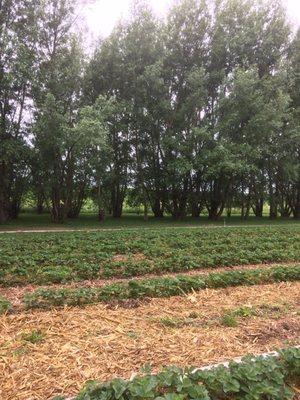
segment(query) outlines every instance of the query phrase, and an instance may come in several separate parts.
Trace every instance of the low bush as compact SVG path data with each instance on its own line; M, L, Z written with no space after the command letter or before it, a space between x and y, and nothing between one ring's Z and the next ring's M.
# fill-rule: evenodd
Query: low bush
M209 370L197 370L193 368L185 369L170 367L155 375L149 373L136 377L130 381L115 379L105 383L99 383L95 381L89 382L75 399L76 400L168 400L257 400L291 400L294 395L292 388L296 383L299 388L300 376L300 349L292 348L280 351L279 357L272 356L264 357L245 357L241 363L231 362L228 367L219 366ZM63 400L62 396L55 398Z
M262 268L251 270L241 270L227 271L205 275L184 276L180 275L173 277L156 278L139 280L134 280L127 282L110 284L99 288L56 289L38 289L34 292L25 294L24 300L26 308L46 308L66 305L71 306L83 305L98 302L108 302L114 300L119 300L133 298L137 299L144 297L168 297L203 289L210 288L223 288L232 286L264 284L285 281L293 281L300 280L300 265L295 266L277 267L266 269Z

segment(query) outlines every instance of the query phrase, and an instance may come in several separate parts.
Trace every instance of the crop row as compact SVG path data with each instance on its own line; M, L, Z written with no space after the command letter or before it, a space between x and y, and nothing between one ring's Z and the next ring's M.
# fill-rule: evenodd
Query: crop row
M223 399L238 400L256 400L260 399L277 400L290 400L294 397L293 386L299 384L300 376L300 349L291 348L280 351L279 357L272 356L266 357L261 356L254 358L250 356L244 358L241 363L231 362L228 367L219 366L209 370L198 370L194 368L184 369L173 367L166 368L156 375L149 372L136 377L132 380L128 381L120 379L114 379L106 383L90 382L86 386L74 400L153 400L218 400ZM65 400L60 396L55 399Z
M109 284L99 288L53 289L38 289L34 292L25 294L24 301L27 309L34 308L44 308L64 306L65 305L72 306L126 299L136 299L146 297L168 297L203 289L210 288L221 288L233 286L264 284L285 281L295 281L300 280L300 265L294 266L276 267L268 269L261 268L252 270L231 271L189 276L179 275L172 277L160 277L149 279L133 280L125 282Z
M204 229L171 229L142 231L90 232L23 234L1 235L0 240L0 285L4 286L19 285L30 283L40 284L63 283L71 281L116 277L127 277L142 276L149 273L158 274L170 272L178 272L223 266L277 262L300 261L300 229L296 227L281 227L264 228Z

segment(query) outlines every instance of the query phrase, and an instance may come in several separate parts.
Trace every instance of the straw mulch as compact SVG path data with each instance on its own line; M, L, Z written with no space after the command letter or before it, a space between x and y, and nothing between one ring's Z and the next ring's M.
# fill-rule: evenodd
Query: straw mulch
M72 288L78 288L87 287L85 288L100 287L112 283L127 282L130 280L139 280L148 278L167 277L179 275L191 276L196 275L207 275L214 272L219 272L248 269L249 270L260 268L270 269L276 266L284 265L285 266L294 266L299 264L299 262L287 262L283 263L253 264L241 265L199 269L190 271L183 271L180 273L176 272L158 275L159 274L148 274L140 276L127 278L117 278L101 279L77 281L63 284L59 284L41 285L31 284L23 286L7 287L0 287L0 295L10 300L14 307L18 311L23 309L23 299L25 294L32 292L40 288L49 289ZM142 254L136 255L141 259ZM121 257L121 254L114 257Z
M106 380L116 376L127 378L138 372L143 365L150 363L156 371L163 365L198 366L226 360L249 353L257 353L274 350L287 344L300 344L300 283L282 283L271 285L202 291L189 296L174 297L169 299L156 299L139 304L130 301L123 306L112 307L100 304L82 308L74 308L55 310L47 312L36 311L4 316L0 317L0 400L44 400L63 393L71 395L76 393L88 379ZM262 305L268 306L264 315L241 318L238 327L234 328L225 327L220 324L220 318L226 310L234 309L243 305L258 307ZM24 333L29 333L35 330L41 330L43 340L35 344L24 341ZM163 323L162 318L168 318L174 321L189 321L186 324L170 327Z

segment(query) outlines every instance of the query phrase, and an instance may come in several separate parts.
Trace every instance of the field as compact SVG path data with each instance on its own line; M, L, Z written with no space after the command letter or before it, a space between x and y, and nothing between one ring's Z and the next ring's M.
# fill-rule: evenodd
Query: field
M187 398L216 399L256 398L243 396L251 386L252 393L269 393L267 399L292 399L289 389L296 392L300 389L299 379L299 351L291 349L300 344L300 231L298 224L283 224L279 226L260 226L199 228L195 227L162 227L158 229L132 229L66 232L4 233L0 235L0 397L6 400L30 400L51 399L55 396L75 396L88 380L106 381L117 377L127 379L150 368L155 374L164 366L197 367L251 354L258 354L284 348L292 348L277 361L259 361L254 365L244 364L248 369L258 371L247 390L240 371L218 372L209 377L201 375L201 394L198 384L192 383L188 393L170 383L168 387L169 398L160 385L161 375L157 376L151 393L138 392L132 398L165 398L171 400L183 400ZM117 386L128 400L136 388L129 387L125 381L112 381L112 395L106 399L119 399L115 391ZM102 399L103 387L89 388L82 399ZM218 373L227 375L222 377L223 386L215 389ZM144 390L148 384L138 379L135 384ZM178 379L182 372L175 370L173 379ZM265 370L274 369L274 379ZM188 375L188 382L194 382L194 375Z

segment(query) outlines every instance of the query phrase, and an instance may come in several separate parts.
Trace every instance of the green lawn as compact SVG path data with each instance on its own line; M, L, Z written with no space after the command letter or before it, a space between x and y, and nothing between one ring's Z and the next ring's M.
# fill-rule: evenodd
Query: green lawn
M275 225L298 224L300 227L300 221L292 219L283 219L279 218L275 220L271 220L266 216L262 218L256 218L251 216L244 222L237 214L229 218L223 217L218 221L211 221L205 215L197 219L191 217L187 217L181 220L174 220L171 216L167 216L161 219L157 219L152 216L149 217L148 221L144 221L143 216L135 214L126 214L121 218L118 219L108 216L103 223L99 223L96 213L82 213L79 218L66 220L64 224L55 224L51 222L49 214L45 214L39 215L35 213L25 212L20 214L19 218L13 220L6 224L0 225L0 230L42 229L85 229L122 228L146 227L157 228L162 227L199 226L210 226L239 225L243 226L252 225Z

